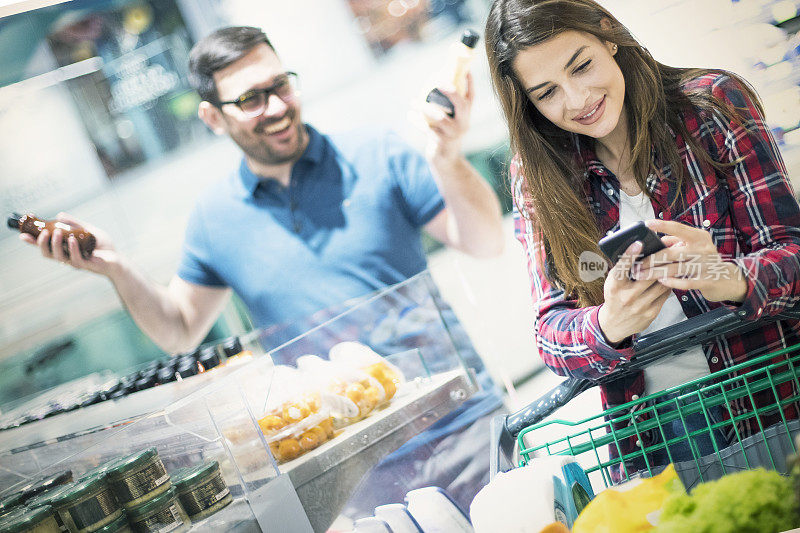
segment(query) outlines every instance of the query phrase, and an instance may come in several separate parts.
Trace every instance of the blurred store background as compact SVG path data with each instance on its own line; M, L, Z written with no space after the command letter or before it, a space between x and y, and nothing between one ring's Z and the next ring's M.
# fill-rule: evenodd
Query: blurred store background
M167 283L177 266L186 219L197 194L207 184L228 174L238 159L238 149L227 140L214 137L196 117L198 99L187 83L186 55L194 42L217 27L238 23L263 27L288 67L299 73L306 120L325 133L375 125L396 130L409 142L422 150L426 136L408 117L414 103L447 74L449 49L465 26L482 30L489 0L75 0L67 2L2 0L0 10L0 212L27 211L49 218L64 210L109 231L119 247L159 282ZM120 371L164 354L133 325L106 280L39 259L37 250L19 243L15 232L1 231L0 240L0 405L95 371ZM603 0L603 4L629 26L658 60L672 65L722 67L744 75L759 91L796 188L800 185L800 0ZM532 340L530 290L525 264L507 216L506 249L501 259L477 260L429 245L431 270L495 376L512 390L542 368ZM506 212L511 210L504 174L509 157L504 123L490 86L483 48L474 66L477 97L465 149L476 166L501 194ZM250 320L235 299L209 334L209 341L246 331Z

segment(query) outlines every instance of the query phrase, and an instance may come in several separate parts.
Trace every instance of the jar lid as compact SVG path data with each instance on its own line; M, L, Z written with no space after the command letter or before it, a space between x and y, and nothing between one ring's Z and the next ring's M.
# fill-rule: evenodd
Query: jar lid
M199 483L206 481L219 473L219 464L217 460L212 460L199 465L182 468L172 473L171 476L172 483L178 493L180 493Z
M104 476L95 476L93 477L85 478L77 482L58 494L57 497L51 500L51 504L60 507L68 506L76 501L106 485L106 481Z
M186 364L192 364L196 362L199 356L199 352L195 352L190 355L179 356L177 359L176 365L179 366Z
M152 372L154 373L158 371L162 366L162 361L159 359L149 361L143 370L146 372Z
M177 368L175 372L183 378L193 376L199 373L196 362L188 362L186 363L181 363Z
M122 510L120 517L103 527L95 531L94 533L115 533L120 530L128 526L128 518L124 510Z
M52 505L52 502L58 500L64 492L71 489L72 485L68 484L69 485L60 485L34 497L25 504L30 508L46 505Z
M134 386L136 391L144 390L150 388L154 386L156 381L154 376L142 378L136 381Z
M0 514L1 514L18 505L23 501L25 494L21 491L20 491L6 497L0 501Z
M222 349L224 353L227 357L232 357L243 351L242 345L240 339L237 337L231 337L224 340L222 344Z
M126 389L120 389L109 395L109 399L113 399L115 400L125 396L129 393Z
M110 479L114 480L122 477L128 472L144 465L158 457L156 447L152 447L132 454L126 457L120 459L107 469L106 472Z
M87 407L94 404L99 403L107 399L106 395L101 392L96 392L85 398L80 404L80 407Z
M0 529L5 533L17 533L32 530L41 522L48 518L53 516L54 512L51 506L48 505L35 508L22 508L14 510L11 513L0 518Z
M165 367L158 371L158 381L163 384L171 381L175 381L175 373L173 368L169 367Z
M82 481L89 478L94 477L105 477L110 469L121 459L117 458L114 458L99 465L89 470L80 476L79 480Z
M198 360L203 366L207 370L216 366L220 364L220 357L216 346L209 346L202 349Z
M29 491L32 495L35 495L48 490L72 481L73 475L71 470L59 472L54 474L45 476L35 481Z
M202 360L205 358L218 357L217 345L209 345L203 347L199 350L198 359Z
M149 515L159 511L170 503L170 501L174 500L176 495L174 487L171 487L159 495L128 510L128 517L130 522L136 522Z

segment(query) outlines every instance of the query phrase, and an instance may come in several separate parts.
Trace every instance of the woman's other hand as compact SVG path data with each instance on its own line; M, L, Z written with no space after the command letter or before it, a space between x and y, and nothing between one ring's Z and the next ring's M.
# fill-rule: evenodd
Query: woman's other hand
M630 276L636 259L641 251L641 243L637 242L629 247L609 272L604 284L604 302L601 306L598 317L601 329L609 343L617 344L634 334L643 331L653 322L671 293L671 289L655 280L633 280Z

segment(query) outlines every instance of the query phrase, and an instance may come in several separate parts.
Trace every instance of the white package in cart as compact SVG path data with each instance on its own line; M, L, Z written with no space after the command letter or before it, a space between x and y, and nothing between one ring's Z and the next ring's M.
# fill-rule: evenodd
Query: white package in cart
M571 527L582 509L593 497L591 485L585 473L572 457L562 456L548 456L533 459L527 466L500 473L475 496L470 508L470 516L476 533L489 533L495 531L537 533L559 522L567 528Z

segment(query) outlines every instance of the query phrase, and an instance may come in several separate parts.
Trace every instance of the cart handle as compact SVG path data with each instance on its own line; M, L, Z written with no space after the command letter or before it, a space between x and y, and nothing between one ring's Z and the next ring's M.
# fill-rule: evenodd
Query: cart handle
M490 459L490 473L492 477L504 468L501 462L505 459L507 463L513 455L517 435L525 428L539 422L583 392L599 384L609 382L641 370L650 364L670 355L680 354L690 348L704 343L716 337L736 333L741 334L777 320L800 320L800 303L794 307L786 310L775 316L755 321L745 321L745 311L734 311L727 307L721 307L676 324L642 336L633 342L635 358L618 366L615 371L596 380L580 378L568 378L541 397L514 413L507 415L498 415L492 422L492 449Z

